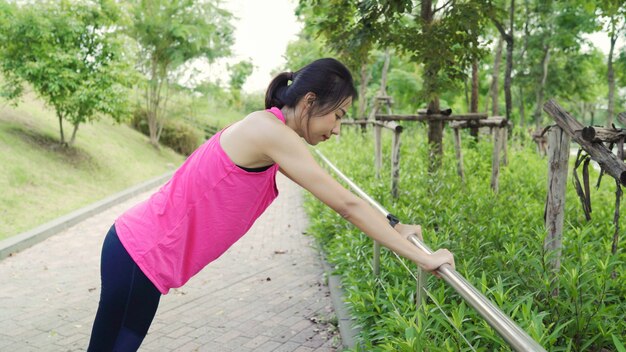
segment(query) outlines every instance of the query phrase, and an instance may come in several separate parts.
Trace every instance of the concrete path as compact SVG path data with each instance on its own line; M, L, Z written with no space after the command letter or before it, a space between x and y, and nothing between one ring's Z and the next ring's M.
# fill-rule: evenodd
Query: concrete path
M338 333L329 321L335 320L328 289L324 282L323 270L312 239L301 234L306 230L307 220L302 205L302 195L298 186L280 175L278 179L279 197L246 235L218 260L212 263L180 289L174 290L162 298L158 312L140 351L263 351L286 352L335 351L340 344ZM99 257L103 238L115 218L126 209L149 196L148 192L86 220L63 232L0 262L0 351L85 351L99 298Z

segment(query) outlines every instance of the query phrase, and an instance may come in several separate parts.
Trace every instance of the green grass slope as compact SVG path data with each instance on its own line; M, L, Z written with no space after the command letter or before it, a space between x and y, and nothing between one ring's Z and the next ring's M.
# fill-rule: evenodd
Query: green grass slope
M58 122L52 109L46 107L36 99L29 97L15 108L4 101L0 101L0 240L20 233L151 178L173 169L182 163L184 157L165 147L158 151L150 145L147 138L124 124L118 124L107 118L79 126L75 145L70 148L60 148ZM66 139L71 133L72 125L64 124Z

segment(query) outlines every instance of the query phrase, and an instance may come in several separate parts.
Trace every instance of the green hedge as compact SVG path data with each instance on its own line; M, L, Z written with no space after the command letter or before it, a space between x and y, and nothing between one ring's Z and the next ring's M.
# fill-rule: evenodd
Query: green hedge
M433 176L427 173L426 129L409 126L402 135L400 197L397 201L391 200L389 171L390 139L386 132L383 145L385 162L381 179L375 179L372 132L364 134L345 128L339 141L332 141L319 147L341 170L405 223L417 223L422 225L426 242L433 248L449 248L455 255L457 270L549 351L617 351L617 340L626 340L626 279L624 262L626 250L623 237L617 256L611 255L615 183L606 175L599 190L592 191L593 220L586 222L572 186L568 184L561 268L558 278L560 290L558 297L552 297L543 244L545 234L543 220L546 193L547 161L536 154L533 145L509 147L509 165L501 170L499 195L490 190L491 157L492 145L487 136L478 143L471 143L468 135L464 136L465 185L456 174L456 163L451 135L446 136L443 169ZM372 256L372 241L328 208L309 196L305 204L312 220L309 231L320 241L328 259L342 277L349 307L361 328L360 343L365 351L471 351L468 342L478 351L509 351L510 347L445 282L429 275L427 286L430 296L419 310L415 309L415 280L388 250L382 250L380 283L374 278L370 264ZM404 261L412 269L414 264Z
M166 120L158 142L171 148L177 152L184 155L190 155L202 142L205 131L199 132L197 128L192 125L181 120ZM148 136L149 136L149 129L145 110L140 108L136 108L133 114L131 124L135 129Z

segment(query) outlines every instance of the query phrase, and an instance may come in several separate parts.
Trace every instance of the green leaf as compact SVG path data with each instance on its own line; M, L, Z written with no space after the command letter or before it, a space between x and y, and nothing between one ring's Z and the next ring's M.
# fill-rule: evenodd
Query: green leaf
M620 352L626 352L626 348L623 343L619 340L617 336L613 335L611 335L613 342L617 351Z

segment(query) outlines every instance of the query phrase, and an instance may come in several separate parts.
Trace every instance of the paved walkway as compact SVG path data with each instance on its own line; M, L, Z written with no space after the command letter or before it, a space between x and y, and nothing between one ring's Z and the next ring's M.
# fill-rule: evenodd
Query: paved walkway
M298 186L279 175L278 184L281 194L248 234L219 259L208 266L180 289L174 290L162 298L158 312L140 351L263 351L286 352L335 351L340 344L339 335L328 321L334 317L328 289L324 282L322 266L310 238L302 235L308 225L302 205L302 196ZM100 251L103 237L116 217L127 208L149 196L148 192L86 220L67 230L0 262L0 351L85 351L98 302L100 285L99 268Z

